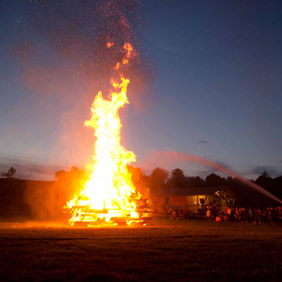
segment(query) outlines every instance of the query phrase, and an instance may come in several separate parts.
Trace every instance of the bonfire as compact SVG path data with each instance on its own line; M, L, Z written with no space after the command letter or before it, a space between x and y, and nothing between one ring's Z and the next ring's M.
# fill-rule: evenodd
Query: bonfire
M101 91L97 94L93 102L91 110L92 114L91 118L85 122L86 126L94 128L94 135L96 139L93 158L93 163L90 164L91 175L84 187L72 200L68 202L66 207L72 215L68 222L72 225L82 224L88 226L100 224L124 224L128 225L133 224L147 224L152 215L151 210L149 209L147 201L143 200L141 194L137 192L132 182L131 175L128 170L128 165L136 160L136 158L133 152L126 150L120 143L120 132L122 126L118 112L120 108L129 103L127 96L127 87L129 83L129 79L124 77L121 71L123 65L127 65L135 53L131 44L127 43L123 46L125 55L121 61L116 63L113 67L115 71L119 73L119 81L111 80L112 89L108 99L104 99ZM110 48L115 44L109 41L105 47Z

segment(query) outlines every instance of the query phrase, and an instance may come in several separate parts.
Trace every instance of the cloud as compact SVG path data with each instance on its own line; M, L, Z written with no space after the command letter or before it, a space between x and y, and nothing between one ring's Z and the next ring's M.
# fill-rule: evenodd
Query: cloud
M254 174L259 176L260 175L265 171L269 174L271 175L269 176L276 177L282 175L282 170L276 167L272 166L255 166L247 173L250 174Z
M17 169L15 176L16 177L21 179L40 180L54 180L55 172L62 169L62 167L47 165L36 163L10 158L1 158L0 161L0 172L3 173L3 172L7 172L10 167L12 166L16 169Z
M200 140L196 143L203 144L207 144L209 142L206 140Z

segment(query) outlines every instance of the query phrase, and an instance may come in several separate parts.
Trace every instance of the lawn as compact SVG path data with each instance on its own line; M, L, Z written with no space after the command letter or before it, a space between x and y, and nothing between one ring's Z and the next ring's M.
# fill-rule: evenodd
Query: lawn
M4 223L0 224L0 281L10 280L71 281L81 280L88 281L175 281L232 280L281 281L282 273L282 225L257 225L249 223L219 223L193 220L176 222L155 220L154 225L146 227L92 228L71 228L64 226L31 223L27 224L16 224Z

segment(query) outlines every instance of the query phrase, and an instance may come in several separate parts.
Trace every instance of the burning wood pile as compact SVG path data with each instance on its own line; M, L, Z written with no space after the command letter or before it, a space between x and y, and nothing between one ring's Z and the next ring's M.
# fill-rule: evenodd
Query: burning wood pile
M136 208L132 214L132 210L128 209L119 210L118 208L114 209L110 209L104 208L100 210L92 209L90 205L78 206L73 206L70 210L72 216L69 221L71 225L76 226L85 226L92 227L90 226L109 225L119 226L121 225L140 226L151 225L152 223L153 210L146 201L140 200L135 200Z

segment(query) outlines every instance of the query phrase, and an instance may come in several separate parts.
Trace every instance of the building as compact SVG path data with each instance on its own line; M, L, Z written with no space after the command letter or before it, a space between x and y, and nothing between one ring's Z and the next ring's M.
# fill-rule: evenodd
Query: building
M160 213L165 212L170 208L175 209L180 209L187 210L189 213L200 214L204 211L206 206L213 205L215 204L219 209L223 209L227 206L234 207L235 201L238 197L231 189L225 186L217 187L219 186L209 187L200 187L180 189L169 189L161 191L151 196L151 197L155 210Z

